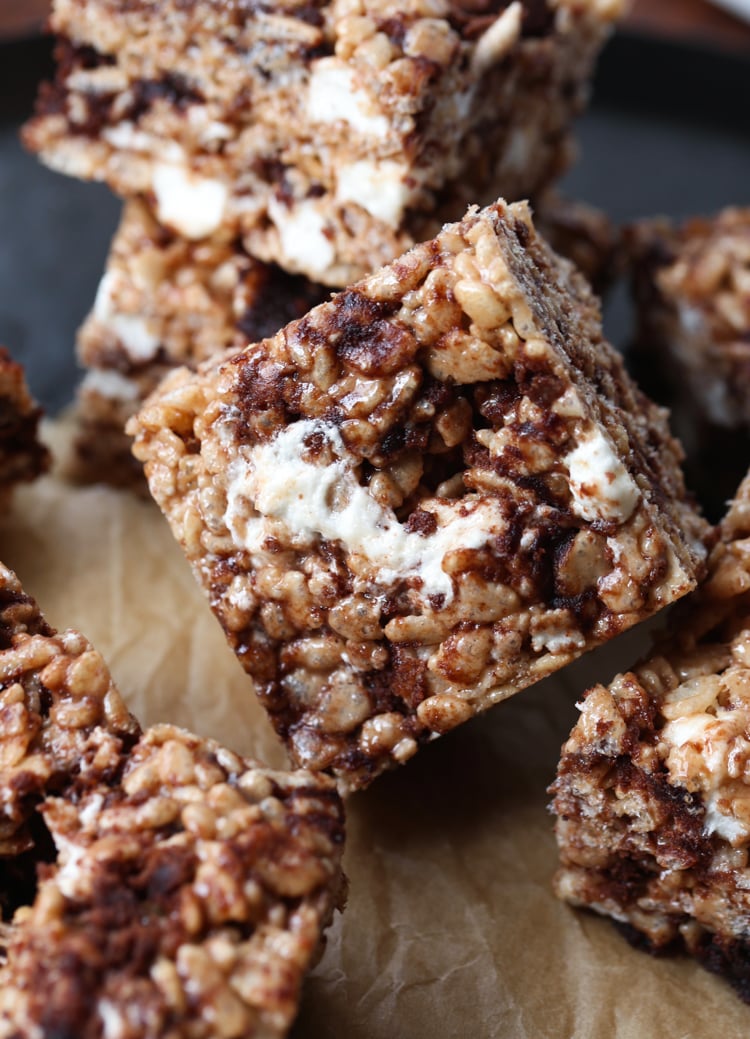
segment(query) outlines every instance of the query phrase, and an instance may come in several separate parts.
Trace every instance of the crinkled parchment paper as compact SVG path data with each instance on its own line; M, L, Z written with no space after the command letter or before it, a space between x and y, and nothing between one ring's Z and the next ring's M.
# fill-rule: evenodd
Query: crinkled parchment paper
M687 959L656 959L631 949L608 922L559 904L549 889L556 856L546 789L554 774L559 749L575 717L574 702L589 682L608 679L644 649L644 634L632 632L534 689L525 692L428 747L404 768L389 774L349 801L346 867L350 880L350 902L331 930L326 953L307 984L293 1039L432 1039L498 1037L505 1039L736 1039L750 1034L750 1012L724 984ZM285 757L157 509L125 493L102 489L73 489L50 477L17 493L13 509L0 523L0 558L15 569L56 627L79 627L108 659L117 682L143 723L171 720L277 766Z

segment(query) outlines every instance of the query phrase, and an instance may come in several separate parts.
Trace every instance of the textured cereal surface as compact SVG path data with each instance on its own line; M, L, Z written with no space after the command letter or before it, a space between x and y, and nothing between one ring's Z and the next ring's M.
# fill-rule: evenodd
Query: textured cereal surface
M690 590L702 565L704 525L684 497L677 444L669 438L663 414L637 391L601 332L598 306L583 278L537 238L526 206L499 203L450 226L438 237L220 366L170 376L130 426L154 496L166 514L243 665L297 762L335 772L346 786L364 785L383 768L413 756L418 746L568 662Z
M304 772L278 773L261 768L213 743L166 724L142 732L125 707L99 654L76 632L53 634L12 573L0 567L0 807L2 938L0 965L0 1035L9 1039L97 1039L115 1036L119 1039L206 1039L285 1035L297 1010L301 980L319 948L321 935L343 893L340 866L343 821L340 801L331 782Z
M750 950L747 939L750 893L750 585L750 480L745 480L721 529L721 539L712 552L707 580L674 614L673 636L657 645L651 657L609 685L591 688L583 701L581 717L564 748L554 789L561 868L556 881L558 894L574 904L588 906L624 924L651 949L685 948L712 969L727 976L743 998L750 1001Z
M112 484L141 485L142 471L131 455L129 438L124 435L124 424L170 369L181 364L191 367L234 346L267 337L326 297L327 291L301 277L287 275L278 268L250 257L237 238L225 233L196 242L185 239L159 224L142 201L133 199L125 205L93 307L78 334L77 354L86 375L78 391L76 413L79 426L73 475L82 480L103 480Z
M29 393L22 367L12 359L6 350L0 347L0 499L4 498L15 484L33 479L46 469L49 461L47 449L38 440L38 428L41 411Z
M262 10L247 1L229 4L214 0L124 4L108 0L56 0L50 24L59 37L57 80L41 90L36 117L28 125L24 140L55 168L75 176L107 181L120 195L148 194L162 222L197 240L225 227L241 230L251 254L326 284L343 286L397 256L414 242L428 237L470 202L535 196L566 168L571 156L570 122L584 104L592 64L623 4L618 0L530 0L461 6L446 0L414 0L405 6L389 0L290 0Z

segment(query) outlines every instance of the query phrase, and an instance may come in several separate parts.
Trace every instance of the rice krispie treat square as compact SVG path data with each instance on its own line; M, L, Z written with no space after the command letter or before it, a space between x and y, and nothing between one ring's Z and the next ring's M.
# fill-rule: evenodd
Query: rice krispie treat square
M637 348L642 355L642 366L658 367L659 373L681 408L690 409L693 423L699 418L723 428L750 428L750 209L728 208L712 218L694 218L677 227L665 219L642 222L629 229L627 242L638 314Z
M703 563L705 525L685 496L678 445L668 435L664 414L641 395L602 336L599 308L584 278L536 236L527 205L498 203L467 217L267 340L214 367L170 375L129 427L155 498L167 517L230 640L296 762L336 773L345 789L364 785L385 767L406 760L424 743L558 668L689 591Z
M38 438L38 427L42 412L31 396L26 381L22 366L13 361L7 350L0 346L0 505L5 504L14 485L18 483L33 480L49 466L49 454Z
M129 438L124 435L125 423L173 366L195 367L201 361L236 346L269 336L325 298L329 290L250 257L236 237L222 233L197 242L185 239L159 224L141 200L130 200L125 206L92 311L77 335L78 360L87 372L77 394L77 432L74 476L125 485L142 482L142 469L132 457Z
M36 1036L116 1036L120 1039L204 1039L285 1036L297 1011L301 982L320 945L322 932L343 894L341 863L344 812L332 781L306 772L274 773L213 743L166 724L142 731L126 709L99 654L75 631L54 634L12 573L0 565L0 877L3 955L0 964L0 1035L9 1039Z
M639 382L654 398L670 407L672 427L686 450L686 478L712 521L720 520L750 461L750 214L750 209L727 209L712 218L694 218L678 226L665 219L643 221L626 230L625 242L637 312L636 336L630 352L630 366Z
M675 611L671 637L658 644L650 657L607 687L595 686L584 696L580 718L564 748L553 790L561 862L555 885L560 897L613 918L631 939L652 951L688 951L711 970L725 976L750 1003L750 970L748 857L750 846L750 479L745 480L720 530L721 538L710 557L708 577L697 593Z
M446 0L412 0L406 5L388 0L288 0L268 7L217 0L167 0L124 3L118 0L55 0L50 26L59 35L57 79L41 91L36 115L26 128L25 143L56 169L80 177L107 181L119 195L149 194L159 220L188 238L201 238L225 227L241 231L250 254L326 284L343 286L397 256L414 242L430 236L471 202L534 196L567 167L571 155L570 123L585 101L593 61L624 3L620 0L531 0L462 6Z

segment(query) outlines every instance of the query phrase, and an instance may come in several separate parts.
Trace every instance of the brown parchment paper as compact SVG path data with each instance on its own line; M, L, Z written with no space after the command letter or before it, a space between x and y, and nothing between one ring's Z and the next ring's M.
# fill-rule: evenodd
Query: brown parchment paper
M293 1039L436 1039L486 1037L509 1039L736 1039L750 1034L750 1012L724 984L687 959L656 959L630 948L609 922L558 904L549 887L557 859L546 790L554 775L558 753L575 717L575 700L592 680L606 681L645 649L649 636L635 631L422 750L406 767L385 776L349 801L346 867L351 886L347 910L335 920L324 956L307 983ZM50 476L17 492L12 510L0 520L0 558L15 570L55 626L80 628L107 658L123 693L144 724L168 720L216 738L238 751L279 766L285 759L272 731L157 508L126 493L98 488L72 488ZM52 446L60 444L60 431L51 429Z

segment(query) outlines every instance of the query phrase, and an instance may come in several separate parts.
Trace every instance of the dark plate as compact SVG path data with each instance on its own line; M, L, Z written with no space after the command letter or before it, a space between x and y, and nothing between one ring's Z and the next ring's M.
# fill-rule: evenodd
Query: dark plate
M750 81L750 57L684 47L622 34L611 42L600 62L591 109L580 123L580 161L564 183L566 192L603 208L619 221L660 213L680 217L695 213L710 213L727 204L750 204L750 138L747 121L747 86ZM32 389L44 405L53 412L70 401L77 375L73 354L74 332L92 303L120 206L103 186L76 182L46 170L35 158L24 153L17 140L18 128L31 110L37 82L51 70L49 40L34 40L0 45L0 340L27 366ZM622 295L616 295L608 311L608 333L615 343L624 344L629 330L629 309Z

